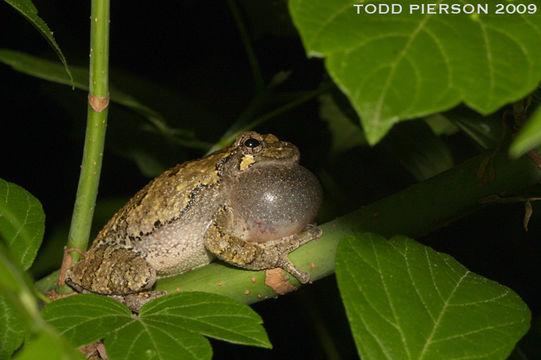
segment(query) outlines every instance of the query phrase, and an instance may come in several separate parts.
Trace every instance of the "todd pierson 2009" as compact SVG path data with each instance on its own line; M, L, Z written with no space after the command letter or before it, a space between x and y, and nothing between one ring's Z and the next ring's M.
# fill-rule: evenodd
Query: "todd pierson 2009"
M475 14L480 15L493 13L497 15L504 14L533 14L537 12L537 5L532 3L527 4L519 3L476 4L462 3L458 4L432 3L415 3L407 4L393 3L389 4L383 3L371 3L367 4L353 4L354 10L356 14L389 14L393 15L398 14L430 14L428 15L443 14L453 15L462 14Z

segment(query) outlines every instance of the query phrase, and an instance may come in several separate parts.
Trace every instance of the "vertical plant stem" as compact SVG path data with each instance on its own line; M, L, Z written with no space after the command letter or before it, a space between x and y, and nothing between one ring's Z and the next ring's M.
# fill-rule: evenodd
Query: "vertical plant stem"
M88 242L98 189L103 153L108 111L109 97L108 72L109 44L109 14L110 4L109 0L93 0L91 7L90 73L89 80L89 100L85 140L81 170L67 246L86 250ZM74 262L81 256L74 252L72 255Z

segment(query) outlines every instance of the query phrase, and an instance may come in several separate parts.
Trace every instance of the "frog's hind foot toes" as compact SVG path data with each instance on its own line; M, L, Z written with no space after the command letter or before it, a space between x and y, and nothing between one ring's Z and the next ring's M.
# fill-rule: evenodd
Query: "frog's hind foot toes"
M305 284L309 282L311 277L310 273L301 270L296 267L287 257L282 257L284 258L281 258L277 265L281 268L295 277L301 284Z
M309 224L303 231L301 235L298 236L299 241L299 245L302 245L312 240L319 239L323 234L323 230L315 225L316 224Z
M131 311L138 314L143 305L159 297L167 295L167 291L143 291L138 293L120 296L116 295L111 296L111 297L127 306Z

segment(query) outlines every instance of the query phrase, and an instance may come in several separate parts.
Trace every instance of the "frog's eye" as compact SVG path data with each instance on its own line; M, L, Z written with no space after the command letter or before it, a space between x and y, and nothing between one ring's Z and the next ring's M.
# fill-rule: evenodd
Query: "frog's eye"
M259 140L252 138L248 138L244 143L245 146L249 148L253 149L261 145L260 141L257 141Z

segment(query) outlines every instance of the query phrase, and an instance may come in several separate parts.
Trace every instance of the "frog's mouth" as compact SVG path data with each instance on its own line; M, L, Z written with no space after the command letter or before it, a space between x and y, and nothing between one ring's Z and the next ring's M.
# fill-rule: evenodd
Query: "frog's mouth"
M268 168L270 167L274 168L289 169L300 166L297 159L284 159L269 158L265 159L261 159L242 169L241 170L242 172Z
M300 157L300 153L298 149L294 144L284 141L279 141L280 145L276 144L272 146L267 147L262 153L256 155L256 162L267 161L285 161L293 163L297 163Z

